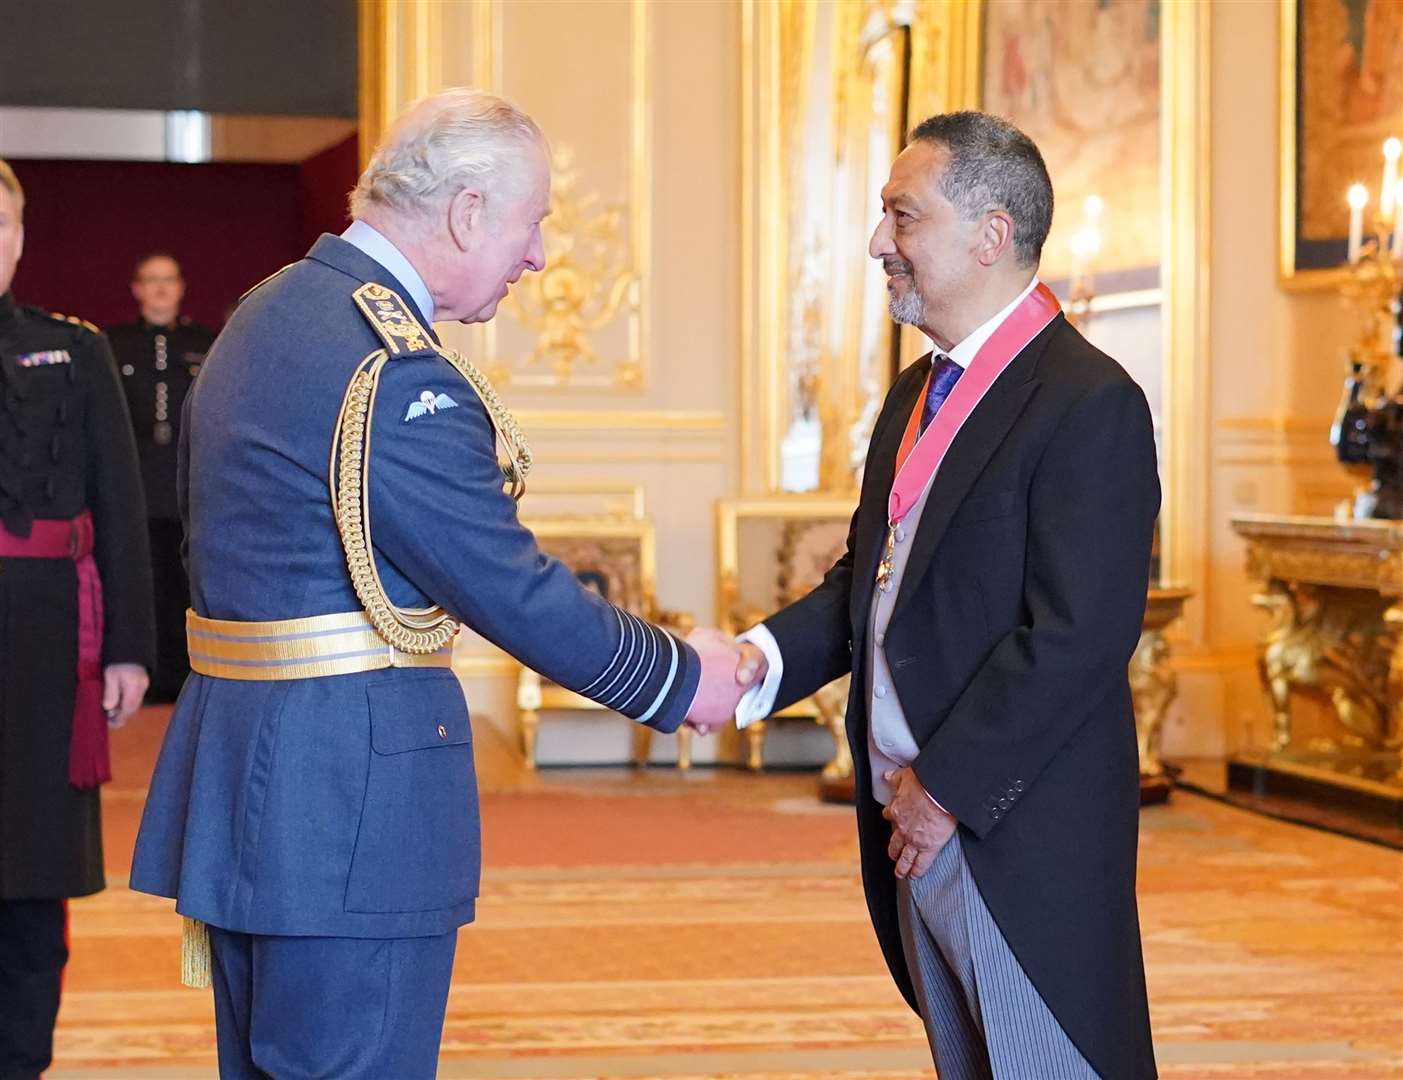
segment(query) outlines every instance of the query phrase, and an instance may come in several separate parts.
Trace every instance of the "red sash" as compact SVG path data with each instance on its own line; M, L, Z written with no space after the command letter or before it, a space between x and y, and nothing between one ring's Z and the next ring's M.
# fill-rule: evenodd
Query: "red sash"
M94 534L91 514L85 510L72 520L34 519L29 538L16 537L0 527L0 558L71 558L75 563L78 593L78 641L77 682L70 748L68 777L70 784L81 789L95 788L111 779L108 727L102 706L103 678L101 655L103 632L103 605L101 581L93 554Z
M912 411L896 460L896 473L889 499L889 524L893 528L910 512L937 469L963 424L994 383L1012 361L1061 311L1060 302L1046 285L1039 283L1000 324L979 350L938 411L924 434L917 438L919 423L931 378L929 374Z

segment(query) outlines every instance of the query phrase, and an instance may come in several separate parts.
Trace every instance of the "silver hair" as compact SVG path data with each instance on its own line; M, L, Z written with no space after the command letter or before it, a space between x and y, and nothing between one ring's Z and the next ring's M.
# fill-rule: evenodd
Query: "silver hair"
M418 101L396 119L376 149L349 198L351 217L358 219L375 208L386 208L411 219L439 206L468 186L479 185L494 191L517 189L525 174L526 149L534 146L544 150L544 136L534 121L506 99L478 90L459 87L444 90Z

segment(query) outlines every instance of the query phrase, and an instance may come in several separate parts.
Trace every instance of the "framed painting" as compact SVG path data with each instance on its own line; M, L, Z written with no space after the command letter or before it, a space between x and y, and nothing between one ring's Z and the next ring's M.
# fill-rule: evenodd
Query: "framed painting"
M1376 193L1382 143L1390 136L1403 134L1403 3L1398 0L1280 0L1280 137L1281 279L1286 288L1305 289L1336 285L1346 260L1349 214L1345 195L1350 184L1363 181Z
M1162 254L1161 73L1160 0L983 0L979 71L981 108L1012 120L1038 144L1056 184L1056 213L1043 254L1041 276L1056 290L1077 271L1074 239L1090 220L1086 209L1089 197L1099 200L1100 249L1086 257L1100 296L1158 289Z

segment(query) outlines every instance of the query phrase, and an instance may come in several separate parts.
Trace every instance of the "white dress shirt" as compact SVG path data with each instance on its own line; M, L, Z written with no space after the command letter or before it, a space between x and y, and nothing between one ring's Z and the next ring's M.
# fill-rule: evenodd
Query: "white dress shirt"
M431 294L425 282L409 261L391 241L371 226L357 219L341 234L341 238L356 247L383 267L403 285L427 324L433 324L435 312Z
M874 654L869 665L869 719L868 747L871 755L874 796L884 804L891 798L882 775L891 769L909 766L920 751L900 706L892 700L896 696L882 652L890 603L880 610L883 593L874 594L874 610L869 617L874 620L870 641ZM768 666L765 679L745 694L737 711L737 726L742 727L771 713L783 674L783 659L775 638L762 622L741 635L736 640L753 644L764 653ZM936 356L945 355L965 370L994 332L1039 283L1036 276L1015 299L946 353L933 343ZM934 473L913 510L917 520L934 478ZM908 527L900 538L908 542L916 530Z

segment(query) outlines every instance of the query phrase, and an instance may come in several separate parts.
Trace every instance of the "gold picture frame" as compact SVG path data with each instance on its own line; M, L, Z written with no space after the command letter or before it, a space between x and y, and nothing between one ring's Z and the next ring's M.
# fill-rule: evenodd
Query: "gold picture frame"
M783 496L726 498L717 502L717 624L725 633L737 633L808 592L822 575L817 561L823 549L833 550L833 528L840 529L841 547L857 503L857 496L798 494ZM834 754L822 772L826 781L850 777L853 764L844 726L849 679L845 676L800 702L775 714L776 718L800 718L814 721L827 730L833 740ZM766 578L767 598L744 596L741 531L747 521L770 527L773 549L766 566L755 569ZM747 768L761 770L767 723L757 720L745 730ZM816 545L807 543L802 526L812 523L828 529Z
M1277 0L1279 13L1279 283L1288 291L1309 291L1338 288L1348 276L1346 265L1348 211L1344 195L1349 182L1367 181L1377 194L1377 152L1383 141L1403 124L1403 108L1398 115L1340 118L1363 93L1363 85L1383 97L1393 65L1386 61L1371 76L1363 70L1368 59L1386 51L1370 49L1368 4L1361 16L1360 71L1353 76L1341 64L1328 34L1348 35L1344 15L1333 6L1320 6L1320 0ZM1338 233L1324 238L1318 233L1325 198L1333 208L1336 189L1338 197ZM1380 9L1393 17L1392 33L1402 34L1403 9L1393 0ZM1312 114L1314 130L1330 133L1340 141L1329 146L1311 145ZM1394 73L1390 100L1397 101L1403 81ZM1315 72L1314 90L1303 86L1309 72ZM1313 93L1305 110L1301 107L1307 90ZM1345 80L1355 78L1353 93Z
M523 524L533 532L542 551L564 563L583 585L619 607L684 637L695 624L690 614L661 610L656 599L656 537L652 521L641 515L641 491L633 494L635 508L640 512L632 516L600 517L565 515L523 518ZM528 768L534 768L540 712L550 710L606 713L606 708L523 667L518 676L517 699L521 752ZM641 725L634 730L632 760L637 766L647 764L651 755L652 731ZM678 737L678 767L685 769L691 765L691 733L683 728ZM628 495L627 486L621 486L615 494Z

